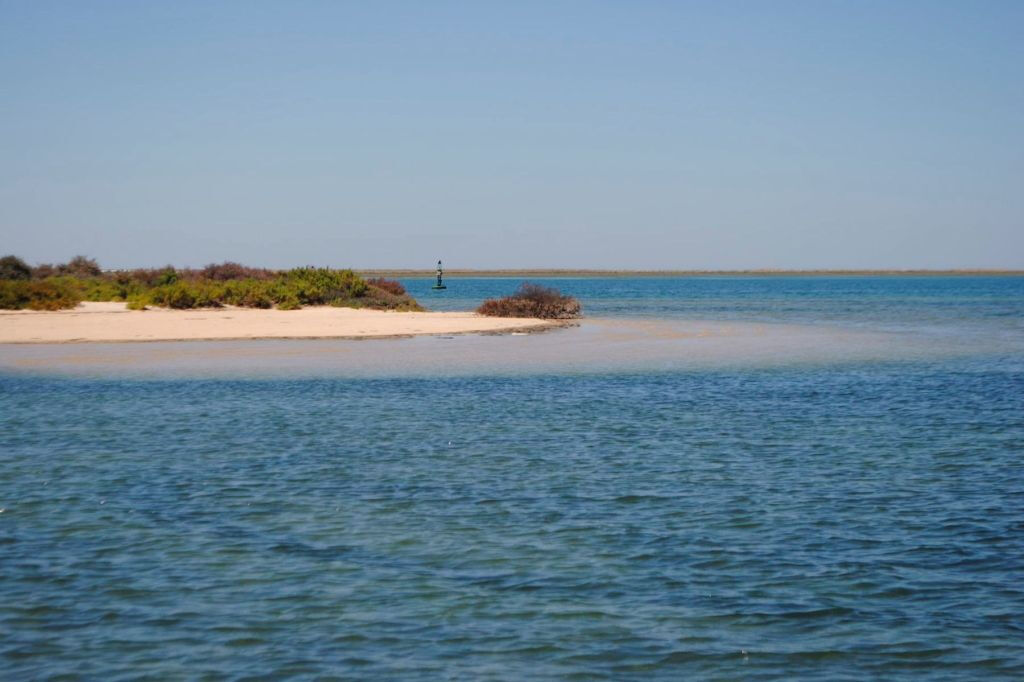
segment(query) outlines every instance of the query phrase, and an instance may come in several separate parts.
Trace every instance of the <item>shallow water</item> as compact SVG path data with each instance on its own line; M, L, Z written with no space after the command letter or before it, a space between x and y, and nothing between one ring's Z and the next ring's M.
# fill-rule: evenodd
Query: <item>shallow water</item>
M645 310L615 311L628 296L576 279L593 319L578 328L525 336L476 336L375 341L23 346L0 348L0 666L7 678L244 678L248 676L361 679L1020 679L1024 674L1024 386L1024 282L1018 279L744 282L664 282ZM689 286L708 287L700 302L674 300ZM516 282L482 281L475 291L511 289ZM622 289L652 287L648 281L626 281Z
M608 318L582 320L578 326L535 333L434 336L379 340L271 340L245 341L77 344L23 344L0 347L0 366L11 372L50 372L67 376L177 378L228 377L238 378L413 377L546 374L551 375L620 372L654 372L739 367L752 368L846 364L875 360L905 360L971 355L983 351L976 341L965 339L937 339L906 333L867 331L842 327L712 321ZM1005 347L987 338L982 345L988 353L1003 352Z

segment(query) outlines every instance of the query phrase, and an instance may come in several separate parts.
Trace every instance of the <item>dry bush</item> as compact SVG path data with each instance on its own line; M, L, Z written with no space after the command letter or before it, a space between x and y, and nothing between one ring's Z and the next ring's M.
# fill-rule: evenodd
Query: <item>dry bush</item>
M21 259L13 255L8 255L0 258L0 279L15 280L27 280L32 278L32 269Z
M101 275L102 271L96 260L79 255L74 257L68 262L57 267L59 274L64 275L69 275L77 277L93 277Z
M146 287L152 287L165 285L171 283L176 280L176 275L172 266L167 266L163 268L149 269L143 268L135 269L127 273L129 280L137 282Z
M210 264L201 270L194 273L196 278L207 279L218 281L249 279L268 280L274 278L277 273L267 269L248 267L235 262L226 262L218 264ZM189 271L190 276L193 271Z
M40 264L32 268L32 278L38 280L44 279L58 275L58 268L52 264L48 263Z
M546 319L575 319L582 315L581 303L575 298L563 295L556 289L527 282L522 284L514 295L498 299L487 299L476 311L480 315L503 317L524 317Z
M370 279L367 291L359 301L359 307L363 307L408 312L420 312L424 310L418 302L406 293L396 294L378 285L372 284Z
M405 287L398 281L377 277L379 278L371 278L366 280L369 285L376 287L397 296L403 296L406 292Z

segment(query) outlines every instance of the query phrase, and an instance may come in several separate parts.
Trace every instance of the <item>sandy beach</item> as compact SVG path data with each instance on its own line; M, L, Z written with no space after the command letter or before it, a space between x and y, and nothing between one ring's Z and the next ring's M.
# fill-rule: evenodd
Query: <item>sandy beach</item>
M172 310L166 309L128 310L123 303L92 303L86 302L71 310L53 311L0 311L0 343L69 343L269 339L366 338L382 338L438 334L492 333L519 331L534 331L562 325L558 322L526 318L503 318L485 317L469 312L398 312L330 307L309 307L292 311L228 307L217 309Z

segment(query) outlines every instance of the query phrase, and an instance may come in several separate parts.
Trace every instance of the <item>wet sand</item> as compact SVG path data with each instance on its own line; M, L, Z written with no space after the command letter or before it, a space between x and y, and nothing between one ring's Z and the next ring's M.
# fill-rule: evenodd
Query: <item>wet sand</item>
M661 372L846 365L853 363L917 360L979 351L976 345L950 344L914 335L871 332L824 326L700 320L582 319L578 325L542 334L515 332L493 335L465 334L425 334L372 342L349 339L285 339L128 343L0 344L0 372L117 378L355 378L492 376L496 375Z
M281 339L342 339L387 338L439 334L506 333L516 331L535 331L562 325L561 323L528 318L503 318L485 317L468 312L398 312L318 306L289 311L226 307L218 309L181 310L153 309L132 312L122 303L82 303L76 309L59 311L0 311L0 343L17 344L88 343Z

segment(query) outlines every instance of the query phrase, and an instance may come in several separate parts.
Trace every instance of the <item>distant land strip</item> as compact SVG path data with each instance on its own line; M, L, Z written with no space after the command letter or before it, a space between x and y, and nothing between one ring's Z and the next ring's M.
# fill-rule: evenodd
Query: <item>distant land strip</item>
M761 276L765 277L780 276L977 276L1024 276L1024 270L982 269L904 269L844 269L796 270L774 269L724 270L610 270L588 269L444 269L444 277L509 277L530 278L579 277L672 277ZM366 277L433 277L437 271L424 269L358 269L357 274Z

